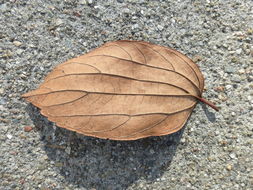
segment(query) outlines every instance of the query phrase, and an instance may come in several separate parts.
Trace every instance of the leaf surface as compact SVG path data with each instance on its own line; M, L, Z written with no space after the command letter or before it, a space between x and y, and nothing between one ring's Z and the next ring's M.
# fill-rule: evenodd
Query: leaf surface
M23 95L25 99L41 109L41 113L59 126L86 135L100 138L118 140L134 140L151 136L159 136L173 133L181 129L186 122L195 106L198 101L206 103L217 110L215 106L201 97L204 86L204 79L197 65L191 61L188 57L175 50L145 42L139 41L123 41L110 42L86 54L70 60L57 66L45 79L38 89L27 93Z

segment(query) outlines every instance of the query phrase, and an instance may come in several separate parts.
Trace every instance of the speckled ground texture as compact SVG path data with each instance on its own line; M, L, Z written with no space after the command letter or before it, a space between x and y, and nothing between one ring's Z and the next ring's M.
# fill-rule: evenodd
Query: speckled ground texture
M5 1L1 0L0 5L0 167L0 190L20 189L63 190L61 189L88 190L154 189L201 190L210 189L249 190L253 189L253 53L253 0L216 1L206 0L192 1L188 0L182 1L106 0L79 0L53 0L19 0ZM205 88L204 97L213 102L222 109L217 112L199 103L184 129L173 135L149 138L130 142L121 142L97 139L80 135L57 127L39 114L39 110L25 102L20 95L37 87L55 65L82 54L109 41L125 39L143 40L175 48L192 58L200 67L205 77ZM24 131L25 125L34 128L29 132Z

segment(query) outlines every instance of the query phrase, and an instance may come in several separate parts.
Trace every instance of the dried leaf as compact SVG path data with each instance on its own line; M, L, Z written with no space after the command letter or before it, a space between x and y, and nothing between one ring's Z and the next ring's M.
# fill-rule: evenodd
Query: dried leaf
M57 66L46 78L39 88L23 95L25 99L41 109L41 113L59 126L86 135L100 138L118 140L133 140L143 138L150 136L159 136L173 133L181 129L186 122L195 106L198 101L204 102L217 110L215 106L201 97L204 86L204 79L197 65L184 55L175 50L145 42L139 41L117 41L115 42L110 42L86 54L68 61Z

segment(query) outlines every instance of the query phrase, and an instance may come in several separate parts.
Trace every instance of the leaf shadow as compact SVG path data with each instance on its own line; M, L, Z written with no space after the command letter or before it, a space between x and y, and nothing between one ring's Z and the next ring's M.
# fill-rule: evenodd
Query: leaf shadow
M210 122L214 123L216 120L216 118L215 113L209 111L209 110L206 105L207 104L201 103L202 109L203 109L205 114Z
M53 123L49 121L43 116L42 116L37 108L30 104L27 108L28 113L41 137L41 141L45 144L44 148L51 162L54 161L56 168L59 168L59 173L64 176L66 181L79 187L101 189L111 189L109 190L125 189L133 184L135 181L140 180L154 181L162 175L169 167L177 148L184 130L184 128L175 134L159 137L153 137L132 141L116 141L99 139L80 135L65 129L59 127L55 127Z

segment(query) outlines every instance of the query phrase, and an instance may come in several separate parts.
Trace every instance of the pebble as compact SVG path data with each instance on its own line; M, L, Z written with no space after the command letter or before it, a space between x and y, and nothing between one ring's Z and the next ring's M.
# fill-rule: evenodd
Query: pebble
M0 10L3 12L7 11L8 9L7 5L3 3L3 4L0 5Z
M232 170L232 165L228 164L226 168L229 172L230 171Z
M22 42L17 41L13 41L13 44L18 47L22 45Z
M43 161L44 160L48 160L48 156L47 155L43 155L45 156L42 156Z
M33 127L29 126L25 126L24 129L25 132L29 132L33 130Z
M159 31L163 30L164 27L162 25L159 25L157 26L158 30L161 30Z
M55 165L57 167L62 167L63 165L64 164L60 162L56 162Z
M215 88L215 91L220 92L224 92L225 88L224 86L219 86Z
M66 153L69 154L71 153L71 147L68 146L65 150Z
M0 88L0 94L3 94L4 93L4 89L2 88Z
M24 50L23 49L19 49L15 52L19 55L21 55L22 54Z
M241 81L241 79L239 75L233 75L231 78L232 83L233 82L240 83Z
M245 72L245 70L243 69L241 69L239 70L238 71L239 74L244 74Z
M232 153L228 156L230 156L230 158L235 159L236 158L236 154Z
M151 154L154 154L155 152L152 148L150 151Z
M86 5L87 3L87 1L85 0L80 0L79 3L83 5Z
M87 2L89 5L93 3L93 0L87 0Z
M8 139L12 139L13 137L13 135L9 134L6 135Z
M194 63L195 62L196 63L202 60L203 58L203 57L199 55L195 55L192 59Z
M122 11L124 13L130 13L131 12L129 8L123 8Z
M242 49L241 48L236 50L236 54L240 55L242 53Z
M54 24L55 26L59 26L63 24L65 22L63 20L58 18L58 19L55 20Z
M228 99L225 95L221 94L219 94L218 97L220 100L225 101Z
M233 86L231 85L226 85L225 89L226 88L228 90L233 89Z
M225 68L225 72L231 74L229 73L234 73L235 71L235 67L231 66L226 66Z

